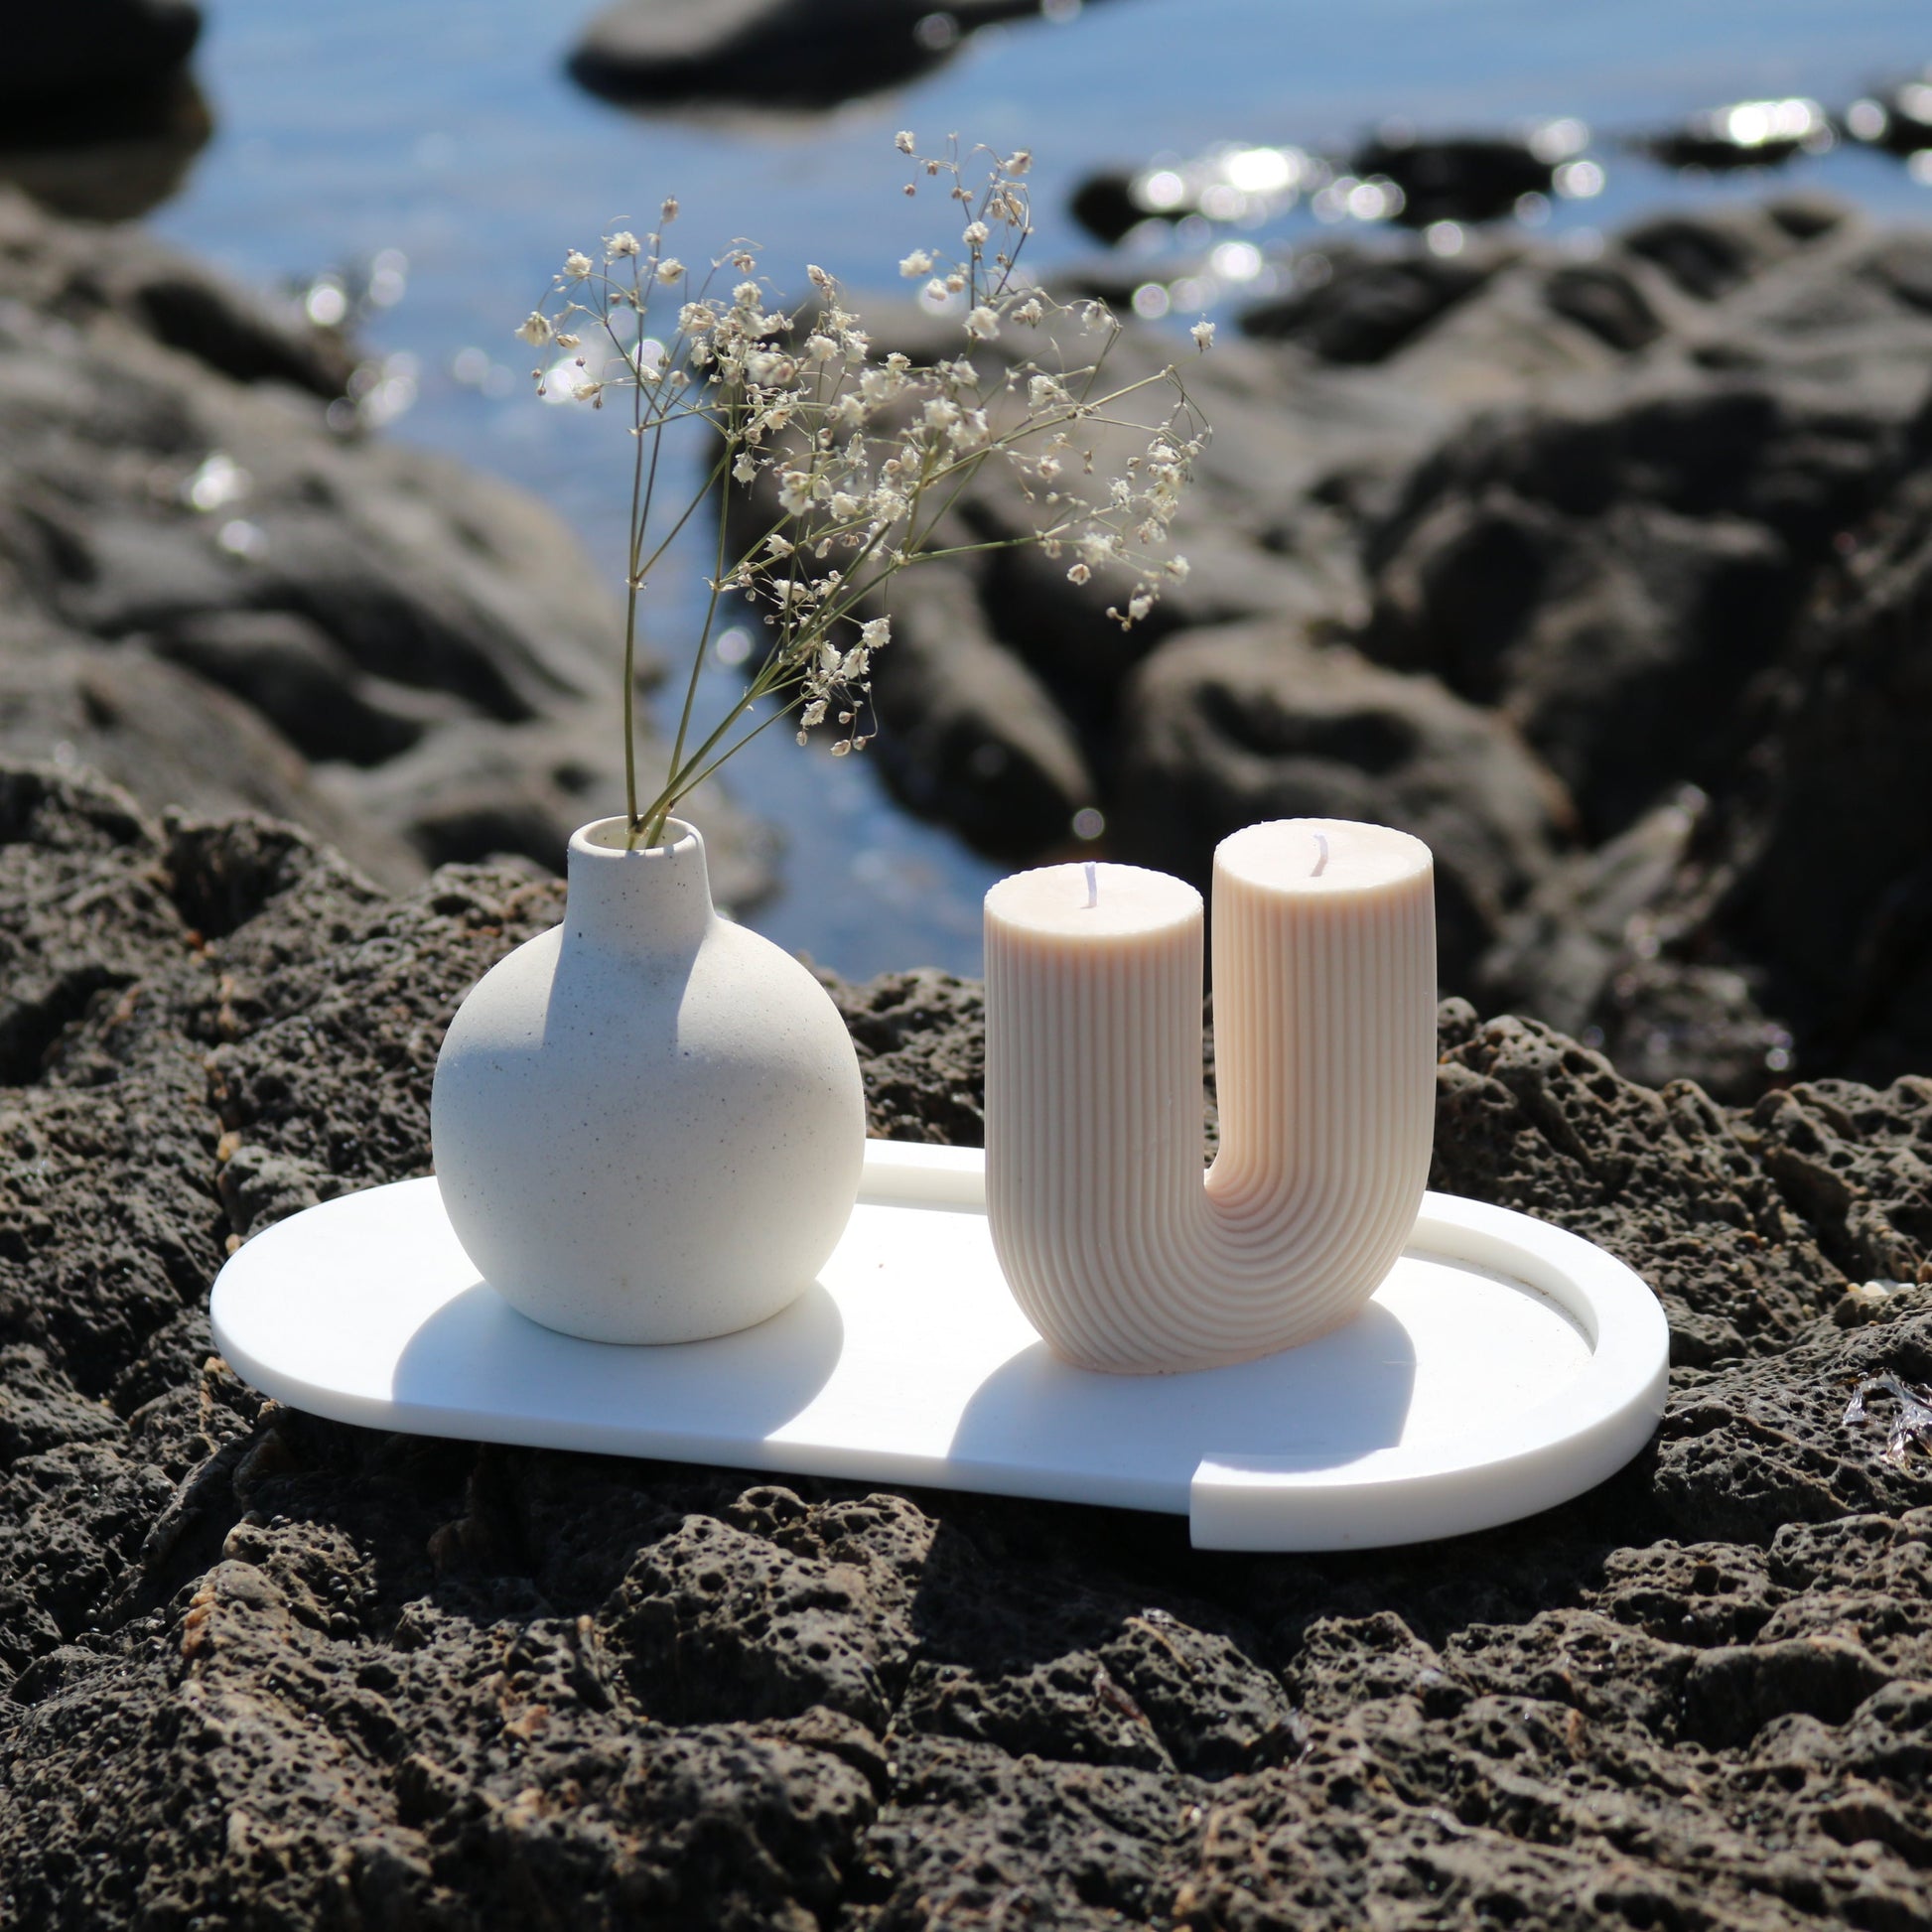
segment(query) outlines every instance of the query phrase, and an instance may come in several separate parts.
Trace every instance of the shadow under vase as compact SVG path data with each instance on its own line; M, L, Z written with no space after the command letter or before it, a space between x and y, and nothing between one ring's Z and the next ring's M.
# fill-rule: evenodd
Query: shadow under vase
M721 1460L721 1433L750 1444L773 1435L810 1406L832 1377L845 1345L844 1321L833 1296L815 1282L792 1304L757 1326L705 1340L663 1345L594 1342L551 1330L519 1313L480 1279L444 1303L413 1333L394 1364L393 1400L411 1419L399 1425L423 1431L631 1455L640 1419L649 1419L653 1455L702 1463Z

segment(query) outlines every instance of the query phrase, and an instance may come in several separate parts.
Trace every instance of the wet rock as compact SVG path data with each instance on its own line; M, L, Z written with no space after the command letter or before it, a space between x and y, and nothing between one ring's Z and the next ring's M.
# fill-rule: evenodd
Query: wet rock
M1854 104L1845 116L1846 130L1852 138L1903 159L1932 146L1932 91L1928 91L1927 74L1921 72L1877 89Z
M1142 206L1134 191L1135 177L1129 171L1105 170L1084 178L1069 199L1068 211L1087 232L1108 245L1117 242L1148 217L1151 211Z
M1827 114L1818 102L1793 96L1779 99L1739 101L1696 113L1674 128L1641 138L1633 144L1667 167L1720 173L1780 167L1801 153L1821 151L1831 146L1835 137Z
M91 114L110 119L116 103L172 76L188 60L199 38L203 13L191 0L85 0L85 4L60 9L34 9L10 23L8 61L0 78L0 97L16 126L22 114Z
M1523 195L1551 193L1557 156L1539 154L1530 141L1496 136L1425 136L1385 132L1356 150L1349 161L1349 172L1357 176L1389 179L1402 191L1403 205L1398 219L1418 228L1440 220L1485 222L1512 211Z
M590 21L569 60L569 73L586 90L627 105L660 106L688 102L728 102L761 108L821 108L909 80L943 63L967 35L991 23L1036 16L1045 10L1038 0L957 0L940 11L910 0L620 0Z
M572 829L621 801L616 612L588 562L540 507L503 485L425 455L331 428L327 404L341 395L354 356L340 336L270 310L140 232L54 221L10 192L0 200L0 747L13 755L93 766L157 809L264 810L308 826L389 885L419 880L430 865L513 852L557 870ZM768 886L768 852L718 800L706 812L715 876L726 903L749 904Z
M0 135L0 178L58 214L83 220L121 222L143 217L177 196L214 131L213 115L191 71L180 69L131 94L116 93L108 99L63 100L36 110L12 110Z

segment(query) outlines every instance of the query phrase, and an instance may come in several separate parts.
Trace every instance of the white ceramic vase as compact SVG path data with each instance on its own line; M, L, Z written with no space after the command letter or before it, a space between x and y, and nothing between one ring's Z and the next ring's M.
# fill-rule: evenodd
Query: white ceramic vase
M482 1276L527 1317L572 1334L610 1342L678 1342L739 1330L775 1314L811 1283L844 1232L862 1176L866 1115L856 1055L836 1008L805 967L769 941L715 913L701 835L674 819L661 846L625 851L624 819L587 825L570 841L566 920L508 954L473 990L451 1024L436 1069L431 1119L437 1176L452 1228Z

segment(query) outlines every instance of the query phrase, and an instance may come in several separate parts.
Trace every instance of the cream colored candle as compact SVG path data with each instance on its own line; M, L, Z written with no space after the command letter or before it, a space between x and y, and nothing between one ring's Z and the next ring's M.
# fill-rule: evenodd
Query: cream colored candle
M1014 875L986 896L988 1206L997 1254L1019 1304L1057 1353L1080 1366L1119 1372L1172 1372L1239 1361L1309 1341L1355 1315L1395 1262L1414 1223L1428 1175L1434 1121L1436 960L1432 855L1419 839L1381 826L1303 818L1252 826L1224 840L1215 853L1213 945L1220 1155L1202 1174L1200 894L1175 878L1131 866L1068 864Z

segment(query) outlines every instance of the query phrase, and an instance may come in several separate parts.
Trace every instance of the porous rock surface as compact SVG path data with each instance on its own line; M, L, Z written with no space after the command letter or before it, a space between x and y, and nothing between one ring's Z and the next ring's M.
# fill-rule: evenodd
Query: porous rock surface
M1605 1243L1658 1286L1679 1363L1656 1444L1598 1491L1521 1525L1440 1546L1321 1559L1198 1555L1177 1519L384 1436L319 1422L255 1397L209 1349L207 1284L238 1240L317 1197L427 1171L427 1083L449 1009L489 960L557 915L559 889L518 872L453 868L394 897L292 829L258 818L152 821L127 796L40 767L3 765L0 788L0 1919L28 1927L1168 1927L1909 1928L1932 1920L1932 1476L1882 1460L1883 1430L1842 1426L1847 1391L1867 1372L1932 1375L1932 1297L1847 1298L1846 1282L1912 1276L1932 1241L1932 1081L1796 1086L1734 1112L1684 1083L1653 1093L1548 1027L1443 1008L1437 1185L1541 1213ZM877 1129L971 1141L979 1126L977 990L930 974L835 989L863 1055Z

